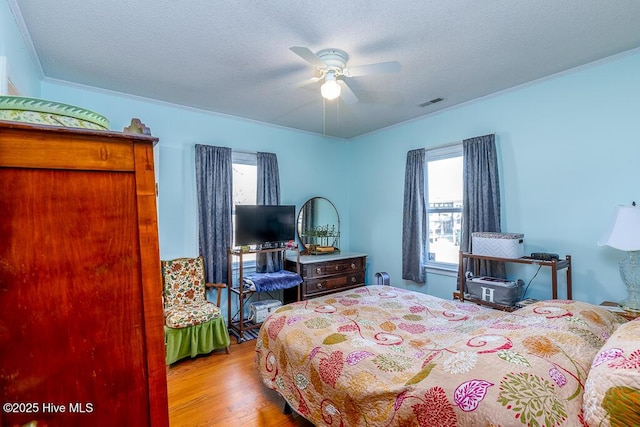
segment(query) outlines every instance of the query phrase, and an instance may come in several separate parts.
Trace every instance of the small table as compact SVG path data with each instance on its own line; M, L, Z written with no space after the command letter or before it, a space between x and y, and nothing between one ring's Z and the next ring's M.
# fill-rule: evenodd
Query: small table
M599 305L606 307L616 307L621 311L615 310L610 311L621 316L628 320L633 320L640 317L640 311L634 311L624 310L618 303L610 301L604 301Z

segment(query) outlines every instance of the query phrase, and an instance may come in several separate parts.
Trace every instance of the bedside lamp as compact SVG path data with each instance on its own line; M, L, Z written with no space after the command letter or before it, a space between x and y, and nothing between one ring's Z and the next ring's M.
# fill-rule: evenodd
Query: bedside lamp
M626 286L628 291L628 298L619 303L624 309L636 311L640 311L640 295L639 291L640 283L640 207L636 207L635 201L632 206L616 206L609 229L601 238L598 242L599 246L609 246L613 248L627 252L627 257L619 263L620 272L622 279Z

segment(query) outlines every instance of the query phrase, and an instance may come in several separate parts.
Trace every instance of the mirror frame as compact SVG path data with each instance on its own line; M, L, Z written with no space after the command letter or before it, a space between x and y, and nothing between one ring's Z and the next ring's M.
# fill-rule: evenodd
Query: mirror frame
M336 207L327 197L317 196L309 199L303 204L299 211L296 221L296 233L301 246L304 248L302 253L308 255L318 255L336 253L340 252L339 246L340 230L340 216ZM316 238L323 239L330 239L334 239L331 246L316 245L305 243L302 236L302 218L306 206L315 200L323 200L328 203L335 213L337 224L335 224L336 229L335 234L320 236ZM320 230L325 232L330 230ZM332 224L327 224L328 226Z

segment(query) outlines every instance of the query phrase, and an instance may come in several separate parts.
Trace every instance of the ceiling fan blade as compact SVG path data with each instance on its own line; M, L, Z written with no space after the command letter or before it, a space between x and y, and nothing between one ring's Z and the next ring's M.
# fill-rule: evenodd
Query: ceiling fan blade
M353 67L346 68L343 72L344 75L348 77L352 77L375 74L396 73L401 70L401 66L399 62L395 61L385 62L365 65Z
M311 77L313 78L306 79L298 82L292 85L292 88L300 88L305 86L319 81L323 77Z
M279 94L287 92L298 89L319 81L323 78L321 76L317 76L311 78L305 79L292 84L288 84L280 87L276 89L271 92L273 94Z
M341 87L341 93L340 98L347 104L353 104L357 102L358 102L358 98L346 83L344 80L338 80L338 83Z
M289 48L290 50L315 67L319 69L326 68L326 64L315 55L309 48L300 46L294 46Z

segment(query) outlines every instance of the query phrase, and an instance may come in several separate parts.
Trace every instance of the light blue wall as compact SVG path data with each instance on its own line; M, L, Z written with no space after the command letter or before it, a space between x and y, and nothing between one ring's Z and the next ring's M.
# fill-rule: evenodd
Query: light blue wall
M206 144L230 147L235 150L274 152L278 157L281 186L281 200L283 204L295 204L297 211L307 199L316 196L323 196L333 201L342 214L348 216L348 194L343 185L345 171L349 165L346 141L311 134L153 101L55 82L42 82L43 98L85 107L104 115L110 119L112 130L120 131L130 123L132 117L140 118L144 124L150 128L152 134L160 139L156 149L156 167L159 177L159 195L158 200L160 255L161 259L195 256L199 254L198 244L197 203L195 176L195 144ZM343 226L346 237L340 241L348 248L348 223ZM222 305L225 314L227 305L227 294L223 292ZM233 305L236 311L237 300Z
M7 59L7 66L8 76L11 80L19 92L21 96L36 97L40 97L40 78L39 69L30 56L23 38L19 30L14 17L8 4L5 0L0 0L0 56L5 56Z
M110 119L112 130L122 131L134 117L140 118L144 124L150 128L152 134L160 139L156 161L159 174L159 202L160 252L163 259L194 255L198 253L194 157L196 143L230 147L235 150L272 152L277 154L280 172L282 204L295 204L298 210L306 200L314 196L323 196L333 201L342 214L348 216L348 194L343 187L343 176L349 164L346 141L211 113L114 93L99 91L61 83L47 81L42 84L43 98L85 107L104 115ZM348 248L349 240L346 236L341 242ZM349 235L348 224L344 224L345 236Z
M401 235L404 171L407 150L435 146L495 132L500 157L503 231L525 233L525 252L546 251L572 255L574 298L595 303L607 299L620 300L627 294L617 271L617 262L625 254L610 248L597 247L596 242L607 226L614 205L640 201L640 51L636 51L445 111L361 137L350 142L351 155L359 160L351 180L356 189L351 200L351 235L352 249L370 252L368 277L378 271L388 271L394 284L449 298L455 287L455 278L429 273L426 286L401 280ZM550 283L549 269L540 273L531 286L530 296L540 298L551 297L545 283ZM529 267L510 271L512 278L530 279L536 271Z

